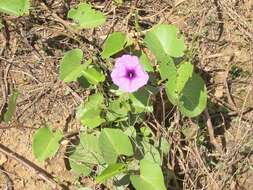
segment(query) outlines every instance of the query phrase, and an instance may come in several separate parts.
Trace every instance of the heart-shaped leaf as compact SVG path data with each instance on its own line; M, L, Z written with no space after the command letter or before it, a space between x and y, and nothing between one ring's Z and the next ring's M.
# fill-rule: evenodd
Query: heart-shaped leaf
M82 74L82 70L84 70L86 66L86 64L81 64L81 61L83 57L83 53L82 50L78 49L74 49L69 51L68 51L60 62L60 73L59 78L65 82L65 83L69 83L73 81L76 81L78 77L80 77Z
M91 84L95 85L105 80L105 77L103 73L97 69L91 66L92 60L87 60L84 64L80 64L83 58L83 54L82 50L78 49L74 49L69 51L68 51L60 62L60 79L64 81L65 83L69 83L75 81L77 81L78 78L82 76Z
M178 71L177 84L177 88L179 95L178 105L181 112L185 115L189 117L194 117L202 113L206 106L207 102L207 92L205 84L202 78L197 74L193 72L193 65L189 63L185 63L180 66L180 67Z
M160 24L162 25L157 25L152 28L146 35L144 41L148 48L153 52L156 57L158 61L163 61L165 57L170 56L175 57L179 57L183 56L185 48L184 41L183 37L179 35L179 31L176 27L176 26L172 25Z
M165 184L164 183L164 179L162 171L159 165L151 161L143 159L143 160L140 161L140 175L131 175L130 178L131 181L136 190L166 190Z
M104 162L102 155L98 146L98 136L95 134L86 134L82 133L81 135L80 133L80 143L77 147L76 145L74 152L69 156L69 160L70 166L73 172L78 175L87 176L92 170L94 166L99 164L103 164Z
M106 40L103 45L103 50L101 54L102 58L106 59L122 50L128 45L131 44L131 43L128 37L127 37L126 33L120 32L112 32L114 33L110 34Z
M179 69L177 70L174 63L171 59L167 57L167 61L163 61L160 63L159 70L161 78L166 81L165 85L166 93L168 97L172 104L177 105L180 111L186 116L190 117L194 117L198 115L205 109L207 102L207 92L205 84L202 78L198 74L194 73L193 69L193 65L187 62L180 65Z
M105 77L103 73L92 67L90 68L88 68L82 71L82 75L87 79L90 84L94 84L95 85L99 83L104 81L105 79Z
M100 125L105 122L105 119L102 118L101 115L104 98L102 94L100 93L96 93L98 94L91 95L89 98L88 102L84 103L83 103L78 107L77 112L77 118L82 121L80 122L85 126L86 126L90 128L94 128L99 126Z
M58 150L60 145L59 142L62 139L63 135L61 131L59 130L58 130L54 133L51 128L47 127L44 127L37 130L33 138L32 149L35 156L39 161L43 161L55 155Z
M87 154L86 150L83 146L79 144L80 145L76 146L74 151L69 157L69 162L71 170L75 175L80 176L86 176L90 174L92 170L92 167L94 167L93 162L94 160L93 155ZM89 158L91 158L92 161L91 162ZM92 163L89 163L90 162Z
M73 20L77 23L74 26L80 29L85 28L93 28L102 24L105 23L106 19L102 12L94 10L91 6L85 3L82 3L78 5L77 8L72 8L68 13L68 18L74 19Z
M124 132L119 129L106 128L104 129L103 129L99 137L99 146L103 155L104 159L105 159L106 163L111 164L116 163L118 156L123 155L128 156L132 156L133 154L133 148L130 140L126 134L124 134Z

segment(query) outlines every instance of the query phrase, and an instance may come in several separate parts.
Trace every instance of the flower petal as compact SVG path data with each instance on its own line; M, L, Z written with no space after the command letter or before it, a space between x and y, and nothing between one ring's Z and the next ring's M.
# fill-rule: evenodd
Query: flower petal
M121 78L117 81L117 82L120 89L121 90L125 92L131 92L131 81L124 77L123 77Z
M140 75L133 80L131 81L130 90L131 92L135 92L136 91L143 86L147 84L149 78L148 74L144 73L142 73L140 77Z
M132 69L139 65L140 65L138 57L129 55L124 55L116 59L116 62L115 67L117 68L124 67L130 69Z
M143 66L140 64L138 56L124 55L116 59L116 63L114 68L111 74L111 76L113 83L117 85L122 91L129 92L134 92L136 91L143 86L147 84L149 77L147 73L144 70ZM135 72L136 76L133 78L129 78L126 74L128 70L132 70Z

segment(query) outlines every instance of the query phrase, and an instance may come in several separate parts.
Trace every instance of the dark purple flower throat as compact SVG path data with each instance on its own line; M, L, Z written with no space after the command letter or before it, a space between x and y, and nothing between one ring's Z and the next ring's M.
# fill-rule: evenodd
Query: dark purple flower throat
M131 80L132 78L133 80L136 76L136 73L134 69L127 69L126 72L126 77Z

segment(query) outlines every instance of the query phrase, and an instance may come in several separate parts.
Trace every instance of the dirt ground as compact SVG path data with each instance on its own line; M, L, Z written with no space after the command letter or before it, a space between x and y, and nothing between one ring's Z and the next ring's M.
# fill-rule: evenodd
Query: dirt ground
M171 189L209 189L248 190L253 189L253 58L253 0L153 0L125 1L120 7L110 0L102 1L97 0L89 2L107 15L106 25L94 30L85 30L73 35L66 26L66 15L69 8L79 3L79 0L51 0L47 1L35 0L32 5L31 15L17 18L12 16L0 15L5 26L0 33L0 60L1 86L8 86L8 95L15 89L19 90L21 94L18 98L15 118L8 124L0 123L0 143L27 159L37 164L65 185L66 189L77 189L78 184L96 189L103 189L88 179L77 179L65 166L64 157L66 142L64 141L56 157L42 164L37 162L32 154L32 139L34 132L46 122L50 123L53 128L62 130L66 134L78 131L80 127L74 116L74 111L80 100L85 98L89 92L77 84L65 85L58 79L59 67L59 61L67 50L78 47L83 50L88 59L91 55L89 50L101 46L105 37L112 31L124 31L134 35L135 10L139 11L139 23L145 30L157 23L167 23L176 25L183 32L188 48L192 50L193 63L207 84L209 98L208 109L214 129L216 145L216 151L208 146L210 139L204 135L207 131L206 123L200 121L205 120L204 114L198 119L185 119L176 128L176 132L171 134L172 149L170 155L171 163L168 167L174 171L175 177L170 179ZM0 189L7 189L12 187L16 190L41 190L52 189L51 185L19 162L0 153ZM198 133L186 141L181 130L184 125ZM0 94L0 107L4 101L4 87ZM88 39L91 43L87 43L86 39Z

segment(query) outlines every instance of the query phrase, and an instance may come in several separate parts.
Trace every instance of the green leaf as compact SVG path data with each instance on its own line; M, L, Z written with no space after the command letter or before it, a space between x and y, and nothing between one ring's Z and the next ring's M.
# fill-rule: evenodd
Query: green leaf
M134 127L135 126L127 126L125 131L124 132L125 134L132 138L136 138L137 135L136 130Z
M99 147L98 141L99 139L99 135L97 134L88 134L82 133L80 136L80 143L83 147L83 148L85 147L86 151L85 149L86 154L90 153L91 154L93 158L90 158L89 161L91 163L98 164L102 164L104 163L104 159L103 159L101 151Z
M80 3L77 7L78 8L71 8L69 12L67 17L74 20L76 24L74 26L80 29L87 28L92 28L96 27L105 23L106 19L102 12L94 10L89 4L84 3Z
M103 129L99 137L99 146L104 158L106 162L106 163L111 164L116 163L118 156L123 155L128 156L132 156L133 154L133 148L130 140L126 134L124 134L124 132L119 129L118 129L107 128Z
M106 40L103 45L103 50L101 54L102 58L105 59L106 59L115 54L119 52L124 49L129 41L128 37L127 37L126 33L120 32L112 32L114 33L110 34Z
M151 63L146 54L142 51L141 50L140 61L143 66L144 66L144 70L148 72L153 72L154 71L152 63Z
M65 83L69 83L73 81L76 81L79 77L84 76L89 83L95 85L105 80L105 78L104 74L93 67L88 67L92 62L92 60L87 60L84 64L80 64L83 58L83 54L82 50L78 49L74 49L69 51L68 51L63 58L60 63L60 79L64 81Z
M193 69L193 65L187 62L180 65L178 72L173 61L171 58L167 57L165 62L165 56L164 61L160 62L159 69L160 75L163 80L167 80L165 84L166 93L171 103L178 106L180 111L186 116L190 117L194 117L198 115L205 109L207 101L207 92L204 81L198 74L194 73Z
M193 65L187 62L185 63L184 63L179 67L178 71L178 75L177 79L176 86L178 93L182 92L183 89L185 85L189 80L192 76L193 72Z
M143 127L142 128L141 126L140 131L143 137L148 139L154 136L154 135L151 129L149 128L151 127L145 126Z
M6 112L5 112L3 120L5 121L3 122L7 122L11 121L12 118L15 113L16 108L16 104L17 98L20 94L19 91L16 90L15 89L9 99L8 103L8 107Z
M87 159L89 161L88 159L83 156L87 156L87 154L85 150L82 145L79 144L76 148L74 152L70 155L68 160L69 160L70 167L72 172L78 176L86 176L90 174L94 165L89 163L86 163Z
M90 96L89 95L88 102L85 104L87 109L91 109L95 108L100 107L103 105L104 99L103 94L99 93L95 93L97 94L94 94Z
M101 115L103 104L104 98L102 94L100 93L96 93L98 94L91 95L89 98L88 102L84 103L83 103L78 107L77 112L77 118L82 121L80 122L84 125L90 128L94 128L99 126L100 125L105 122L105 119L102 118Z
M73 81L76 81L78 77L80 77L82 73L82 69L83 71L86 67L86 64L81 64L82 58L83 58L83 54L82 50L78 49L74 49L69 51L68 51L60 62L60 73L59 78L65 82L65 83L69 83Z
M147 160L148 160L157 164L161 165L161 157L159 152L154 145L151 144L147 142L143 141L142 143L144 150L144 159Z
M104 182L112 177L121 173L125 171L126 171L126 167L125 164L120 163L117 163L109 165L106 169L104 169L100 175L96 177L96 181L97 183L101 183Z
M95 128L99 126L107 120L103 119L100 115L101 114L101 110L91 109L89 109L83 116L82 121L81 119L82 124L90 128Z
M167 56L163 58L165 59L159 62L159 67L158 69L162 80L166 80L166 79L171 82L171 79L174 83L175 82L177 81L173 78L176 78L177 73L177 69L174 63L173 59L168 56Z
M104 163L104 161L102 157L102 154L98 146L98 136L95 134L86 134L82 133L81 135L80 133L80 144L76 147L74 152L70 155L69 160L70 165L73 172L80 176L80 175L85 176L89 175L95 165L100 165Z
M0 12L1 12L12 15L16 16L20 16L24 14L28 14L29 12L30 4L30 0L1 0L0 3Z
M140 161L140 176L136 175L131 175L130 178L131 181L136 190L166 190L165 184L164 183L164 179L162 171L159 165L151 161L143 159L143 160Z
M40 161L42 161L46 160L46 159L54 156L58 150L60 146L59 142L63 137L62 131L58 130L56 132L52 132L52 129L48 127L44 127L37 130L33 138L32 148L34 156Z
M179 36L179 31L176 27L176 26L172 25L160 24L162 25L157 25L152 28L146 35L144 41L148 48L153 52L156 57L158 61L163 61L165 56L179 57L183 56L184 52L186 48L185 47L184 40L182 36Z
M130 99L132 103L133 109L134 107L134 112L137 113L148 112L152 112L153 110L153 106L151 104L151 93L144 88L141 89L134 93L130 94Z
M165 84L165 88L166 92L167 95L169 100L175 105L177 104L178 96L176 87L177 77L177 70L175 65L173 61L170 57L167 56L166 59L161 62L160 61L159 68L159 72L162 79L163 80L167 80Z
M104 74L94 68L90 67L92 68L88 68L82 71L82 75L87 79L89 83L95 85L99 83L104 81L105 79L105 78Z
M207 102L207 90L204 82L202 78L197 74L193 72L193 68L192 64L188 63L183 63L180 67L178 71L177 84L177 88L179 95L179 97L178 106L180 110L184 115L189 117L193 117L197 116L202 113L206 106Z
M113 101L109 103L107 114L107 120L110 121L115 121L116 119L127 118L128 114L128 113L131 109L130 110L130 106L128 102L120 98L118 99Z

